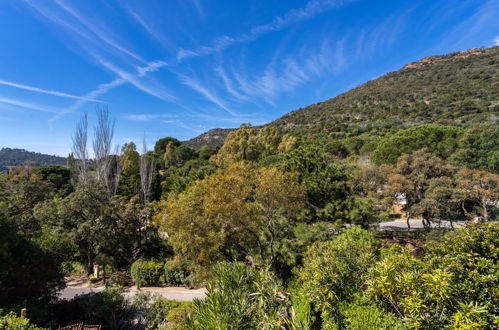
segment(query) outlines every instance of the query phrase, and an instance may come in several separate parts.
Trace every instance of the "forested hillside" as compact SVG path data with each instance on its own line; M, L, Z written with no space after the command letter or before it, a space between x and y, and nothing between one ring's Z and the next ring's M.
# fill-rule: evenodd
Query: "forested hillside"
M273 126L286 133L297 135L313 135L338 132L353 135L374 131L382 134L387 130L392 131L424 123L437 123L447 125L460 125L474 121L497 121L499 109L499 46L489 48L473 49L440 56L431 56L405 66L399 70L370 81L336 97L291 112L264 126ZM214 129L186 142L191 147L199 148L205 144L211 147L220 146L230 130Z
M198 149L204 146L209 146L207 147L213 148L222 146L226 138L230 132L234 131L234 129L227 129L217 128L208 131L196 137L183 142L183 144L193 148Z
M66 165L66 158L61 157L53 155L50 155L27 151L23 149L7 148L2 148L0 151L0 171L5 171L8 167L24 165L34 166L49 165Z
M342 132L357 133L379 128L400 128L425 123L435 123L454 125L469 121L481 114L497 114L499 110L499 46L487 49L475 49L439 56L428 57L408 65L401 69L364 84L334 98L291 112L269 124L283 131L298 134L305 133L310 134L328 132Z

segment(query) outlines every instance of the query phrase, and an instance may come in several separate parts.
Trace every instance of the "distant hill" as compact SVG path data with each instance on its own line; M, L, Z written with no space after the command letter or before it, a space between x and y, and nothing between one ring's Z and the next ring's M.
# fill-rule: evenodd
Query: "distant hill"
M289 113L269 124L283 131L298 134L345 132L355 133L388 127L405 127L429 122L454 125L471 120L483 114L499 113L499 47L468 50L440 56L431 56L405 66L401 69L364 84L336 97Z
M198 149L205 145L213 148L221 146L230 132L236 130L231 128L227 129L217 128L208 131L196 137L186 141L183 141L182 143L193 148Z
M456 125L473 120L483 120L493 114L497 117L499 110L499 46L489 48L477 48L445 55L427 57L405 66L399 70L382 76L335 97L291 112L266 125L277 127L282 131L296 135L341 132L356 134L367 131L388 129L393 130L425 123L437 123L449 125ZM186 142L190 146L199 147L203 145L220 146L230 130L214 129Z
M6 171L9 167L23 165L37 166L44 165L66 165L66 158L53 155L50 155L27 151L23 149L2 148L0 151L0 171Z

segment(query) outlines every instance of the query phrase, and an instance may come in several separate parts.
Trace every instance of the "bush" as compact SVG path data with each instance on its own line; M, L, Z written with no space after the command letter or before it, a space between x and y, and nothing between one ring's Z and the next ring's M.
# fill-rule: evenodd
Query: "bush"
M187 321L194 310L191 302L182 302L180 305L174 308L169 311L166 317L166 321L159 326L159 329L184 329L187 324Z
M378 165L383 164L395 164L399 156L403 154L410 154L420 149L427 148L430 153L441 158L447 159L457 148L459 144L459 140L462 134L462 129L456 127L432 125L424 125L409 128L396 133L380 140L377 147L372 154L371 159L373 163Z
M35 325L31 324L29 319L20 317L18 317L12 312L4 316L0 316L0 329L11 330L43 330L46 328L42 328Z
M187 285L188 281L188 276L186 268L181 265L180 266L176 264L172 261L167 261L164 266L164 281L167 286L183 286Z
M132 278L135 283L140 283L140 285L151 286L159 285L164 284L164 263L153 260L146 261L144 260L138 260L132 264L131 269L131 274Z
M499 303L497 296L497 275L499 271L499 255L497 247L499 243L499 227L496 222L469 226L448 232L438 241L428 243L425 247L425 255L423 260L415 258L408 249L394 247L382 251L383 258L369 270L365 293L368 298L378 302L378 306L403 317L405 323L411 327L429 329L446 328L451 325L458 329L497 328L497 307Z
M288 301L275 277L266 269L257 269L253 267L248 267L238 262L221 262L212 267L216 280L207 287L208 292L204 300L194 300L194 311L187 323L188 329L274 329L283 328L285 321L282 316L286 314L286 308Z
M134 308L129 306L129 301L124 297L122 288L114 287L102 292L80 295L69 301L65 300L60 301L53 306L52 317L52 321L58 326L63 326L78 323L93 324L102 325L104 329L131 329L137 313Z
M430 267L444 270L452 274L452 291L450 295L449 309L453 309L460 304L466 308L472 304L481 306L485 309L480 313L483 318L489 318L489 321L497 317L499 313L497 306L499 306L498 285L499 263L499 223L489 223L469 225L446 234L441 241L427 244L425 258Z
M299 273L299 278L303 284L303 287L311 302L320 307L322 313L328 313L335 310L339 301L350 299L353 294L359 291L364 283L364 276L371 265L377 261L378 243L372 233L359 227L353 227L329 241L317 243L313 245L305 254L303 270Z
M110 276L110 281L115 284L122 287L128 286L132 284L132 279L129 273L125 271L114 271Z
M78 262L66 261L62 263L62 268L65 276L82 276L87 275L87 272L85 266Z
M367 305L355 303L350 303L341 306L343 328L349 330L361 330L366 329L366 325L369 325L369 329L395 329L399 330L404 329L409 329L404 324L401 319L398 319L393 313L387 313L380 308L374 305Z
M157 298L147 309L144 314L144 318L146 322L147 328L156 329L161 326L164 327L168 324L170 325L165 328L176 328L172 325L179 325L185 322L192 309L192 302L184 302L165 299L167 298Z

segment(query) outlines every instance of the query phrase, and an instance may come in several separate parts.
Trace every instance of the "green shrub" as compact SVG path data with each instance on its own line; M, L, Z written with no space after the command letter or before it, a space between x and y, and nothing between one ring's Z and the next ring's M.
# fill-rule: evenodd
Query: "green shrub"
M153 260L146 261L144 260L138 260L132 264L131 269L131 275L134 283L140 283L140 285L151 286L160 285L164 283L164 263Z
M317 243L311 246L304 256L304 266L299 274L299 278L310 301L320 310L323 315L337 312L337 305L340 301L350 299L354 293L360 291L364 283L364 278L369 267L377 261L378 243L372 233L359 227L351 227L330 241Z
M456 127L432 125L422 125L402 130L381 140L372 154L371 159L373 163L378 165L383 164L395 164L399 156L403 154L410 154L415 151L419 150L426 147L430 153L444 159L448 158L459 147L459 140L462 134L463 130Z
M84 265L78 262L67 261L62 263L62 268L65 276L83 276L87 274L86 269Z
M166 321L158 327L160 329L184 329L187 324L187 321L194 310L191 302L183 302L182 304L174 308L169 311L166 317Z
M452 288L449 299L449 309L458 312L456 307L461 304L467 311L470 305L482 306L481 318L490 322L499 315L499 298L498 291L499 261L499 223L489 223L469 225L447 233L441 241L429 243L426 248L427 252L425 258L430 267L447 271L451 274Z
M449 327L461 329L497 328L497 307L499 303L497 296L499 265L499 227L496 222L464 227L447 233L437 241L429 242L425 247L424 259L418 259L412 255L410 250L394 246L382 251L383 258L369 269L366 283L366 298L376 302L380 307L402 317L407 325L415 328L436 329Z
M129 285L132 284L132 279L129 273L125 271L115 271L110 275L110 279L112 283L116 284L116 285L124 287Z
M176 264L172 261L167 261L164 265L164 281L167 286L183 286L187 285L188 281L188 276L186 268L181 265L180 266Z
M29 319L20 317L18 317L12 312L4 316L0 316L0 329L11 330L43 330L47 328L42 328L35 325L31 324Z
M135 320L137 316L137 311L123 294L123 290L118 287L114 287L101 292L79 295L70 301L64 300L58 301L52 308L52 314L51 321L58 326L62 326L79 323L103 325L103 329L132 329Z
M204 300L194 300L194 311L187 323L188 329L274 329L283 328L285 321L282 316L286 314L286 307L289 299L282 293L282 288L273 275L266 269L258 269L254 267L248 267L238 262L221 262L212 267L216 280L207 287L208 292Z
M145 323L149 329L156 329L161 326L165 327L167 323L171 324L165 328L176 328L172 325L179 325L185 321L192 308L192 302L184 302L165 299L167 298L158 298L148 307L144 314ZM182 319L183 311L185 312L185 317Z
M408 328L403 322L392 313L388 313L375 305L367 305L355 303L348 303L341 306L343 328L349 330L362 330L366 329L366 325L369 325L369 329L376 330L383 330L394 329L399 330Z

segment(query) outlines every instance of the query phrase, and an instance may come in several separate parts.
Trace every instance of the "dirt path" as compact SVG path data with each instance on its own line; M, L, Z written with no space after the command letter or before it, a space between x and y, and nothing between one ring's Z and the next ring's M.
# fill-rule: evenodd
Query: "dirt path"
M173 300L184 301L191 301L195 299L203 299L206 294L206 288L196 289L189 289L182 287L142 287L139 291L134 287L128 287L124 289L124 295L128 298L132 298L139 292L149 292L160 297L162 297ZM69 280L66 288L59 292L59 299L73 299L75 296L90 293L103 291L102 286L93 286L83 281L78 283L73 280Z
M388 221L380 223L380 230L385 231L402 231L407 230L407 225L406 220L396 220L394 221ZM411 230L419 230L424 229L424 226L422 220L410 220ZM450 228L450 221L441 221L440 223L432 222L431 225L432 228ZM464 225L464 221L456 221L453 225L457 227Z

